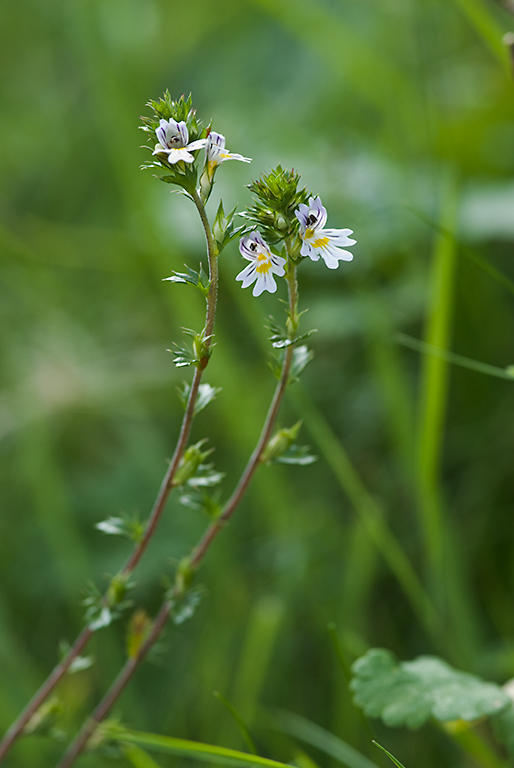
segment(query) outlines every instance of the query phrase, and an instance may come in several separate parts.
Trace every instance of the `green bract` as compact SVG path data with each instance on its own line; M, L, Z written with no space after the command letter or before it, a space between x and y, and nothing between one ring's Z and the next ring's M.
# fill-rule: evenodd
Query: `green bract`
M309 197L309 192L305 188L298 190L300 176L292 170L285 170L279 165L268 174L262 175L259 180L253 182L247 187L257 196L254 200L254 205L249 207L246 213L240 214L260 228L266 240L272 243L276 243L282 240L295 238L298 234L299 226L295 213L299 205L306 202ZM301 243L299 239L290 252L291 258L300 258Z

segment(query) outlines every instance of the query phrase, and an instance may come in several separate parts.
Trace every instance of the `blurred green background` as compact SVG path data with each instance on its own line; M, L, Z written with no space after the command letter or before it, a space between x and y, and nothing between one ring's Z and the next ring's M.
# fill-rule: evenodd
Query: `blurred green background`
M492 0L188 0L22 0L1 5L0 238L0 729L7 727L58 659L59 640L73 641L82 624L84 585L91 579L102 589L128 555L129 543L95 532L94 524L121 511L147 516L174 445L181 414L175 389L185 377L165 350L180 339L180 326L200 328L203 318L202 298L189 289L160 281L174 270L205 259L201 229L190 203L137 167L147 158L138 119L148 98L192 92L199 117L226 136L228 149L253 158L252 164L228 163L219 170L213 200L222 195L226 208L252 200L244 185L278 163L295 169L328 208L330 227L352 227L358 241L353 262L331 272L321 262L301 265L301 308L309 308L303 327L319 329L309 342L317 356L284 405L281 425L304 418L303 438L321 458L311 467L261 469L233 522L216 543L200 575L208 594L190 623L168 630L161 652L140 670L115 711L132 727L244 749L238 730L211 691L219 690L251 725L262 753L289 761L304 746L267 728L274 707L296 712L329 730L385 766L353 706L326 628L333 621L349 663L372 645L388 647L405 660L423 652L441 654L459 668L502 683L514 675L514 615L512 382L421 356L393 341L397 330L499 368L514 363L513 284L501 283L480 260L514 281L514 83L502 37L514 24L514 17ZM223 253L216 349L205 380L224 390L195 423L193 439L211 438L227 497L256 439L274 384L266 364L264 317L283 312L275 295L255 299L233 280L243 266L235 243ZM153 613L162 595L161 576L197 539L206 522L173 499L150 551L136 573L135 599ZM60 688L70 730L77 726L106 689L123 660L126 621L98 633L90 647L97 664L68 678ZM388 730L374 722L375 736L409 768L473 766L441 730ZM63 747L34 735L19 743L6 763L11 768L52 766ZM331 761L321 752L305 747L322 766ZM84 758L80 765L103 765L101 758ZM176 758L158 757L161 766L175 765ZM436 609L425 611L425 593Z

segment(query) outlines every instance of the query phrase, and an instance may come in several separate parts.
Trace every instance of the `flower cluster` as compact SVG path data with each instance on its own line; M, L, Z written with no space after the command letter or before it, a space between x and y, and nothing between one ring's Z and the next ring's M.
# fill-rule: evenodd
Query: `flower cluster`
M354 233L349 229L335 229L325 228L327 212L319 197L309 197L308 204L300 203L294 214L299 224L298 235L301 241L300 256L316 261L321 257L329 269L337 268L340 260L351 261L354 255L343 247L354 245L357 241L348 236ZM284 276L286 259L275 255L257 230L240 239L240 253L251 262L235 279L242 280L242 287L245 288L256 281L253 291L253 296L258 296L265 290L274 293L277 288L273 275Z
M326 228L327 212L319 197L310 196L308 190L299 187L300 177L294 170L285 170L280 165L249 185L249 189L255 193L254 204L241 214L250 223L248 227L234 228L232 223L235 210L225 216L221 203L214 226L214 234L218 255L225 244L241 231L245 232L239 244L240 254L250 262L236 277L245 289L254 283L253 296L258 296L264 291L275 293L278 287L274 276L284 277L288 268L288 262L296 263L307 257L316 262L321 257L329 269L336 269L340 261L351 261L354 255L345 248L355 244L352 230ZM159 179L180 186L193 197L199 196L204 205L209 198L218 166L229 159L249 163L251 159L226 149L225 138L222 134L203 127L192 107L191 96L173 101L167 91L160 100L148 102L155 115L143 119L143 129L148 133L154 160L142 167L159 167L167 172ZM196 158L203 148L205 153L202 171L198 179Z
M149 142L152 142L152 161L144 164L143 168L163 168L167 174L159 177L163 181L181 186L191 194L198 192L205 203L209 196L217 167L223 162L232 159L244 162L251 162L250 158L228 151L225 146L225 138L222 134L203 128L192 106L191 96L173 101L167 90L162 98L148 103L154 113L152 117L143 117L143 129L148 135ZM202 173L198 184L196 161L198 152L205 147L205 156Z

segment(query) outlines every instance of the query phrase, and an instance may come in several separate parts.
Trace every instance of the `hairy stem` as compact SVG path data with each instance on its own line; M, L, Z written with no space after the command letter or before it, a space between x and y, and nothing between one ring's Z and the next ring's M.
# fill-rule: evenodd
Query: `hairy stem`
M144 554L160 520L173 485L173 479L180 463L190 435L194 414L194 409L203 373L209 361L208 354L200 362L195 370L178 439L174 453L162 482L141 539L135 545L127 561L119 573L125 580L129 578ZM54 669L6 733L0 744L0 763L18 738L19 738L30 719L67 672L73 662L84 649L94 632L90 626L86 625L64 658ZM206 238L210 286L207 302L204 335L206 339L204 346L208 351L211 345L217 304L218 278L217 252L203 202L196 192L192 197L199 213ZM103 605L109 604L107 591L102 600Z
M251 480L261 461L262 455L270 439L289 379L293 357L294 343L286 346L280 376L258 440L237 485L219 517L207 529L190 556L188 563L191 574L198 570L216 536L228 521L239 504L249 485ZM147 638L136 655L127 660L124 666L108 691L66 752L57 768L70 768L85 748L94 731L107 715L130 680L139 665L158 638L172 610L174 599L182 597L188 589L181 582L177 582L170 596L164 601ZM287 276L289 296L289 312L292 319L290 334L292 339L298 327L297 305L298 299L295 269L293 265Z

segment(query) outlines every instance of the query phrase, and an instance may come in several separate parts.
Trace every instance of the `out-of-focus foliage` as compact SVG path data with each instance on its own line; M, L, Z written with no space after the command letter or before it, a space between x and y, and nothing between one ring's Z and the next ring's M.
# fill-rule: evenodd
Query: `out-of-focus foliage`
M186 4L167 0L23 0L0 5L1 66L0 193L0 729L7 727L58 659L59 641L72 641L82 626L85 585L91 578L101 591L129 553L130 542L94 528L103 520L146 518L173 448L182 410L176 391L185 377L166 350L180 340L180 327L199 328L203 313L201 292L162 279L205 261L202 231L190 201L138 168L149 156L137 127L147 99L191 93L201 120L226 136L231 150L253 158L252 164L228 163L218 170L210 217L221 193L226 210L252 203L245 185L279 163L301 174L303 184L324 200L330 226L355 230L355 260L329 272L322 263L302 263L300 273L302 328L319 330L309 341L316 358L293 388L306 387L322 437L327 425L345 450L330 464L301 397L287 401L279 427L303 420L301 439L321 460L307 467L262 466L233 522L218 539L201 573L209 594L186 625L170 628L158 655L141 669L118 704L125 723L132 728L241 749L243 742L227 711L211 695L215 688L231 702L256 737L259 750L286 762L300 750L292 738L259 727L262 710L278 706L312 720L376 762L381 759L352 701L325 628L333 620L349 662L374 645L391 648L399 658L440 654L459 669L502 683L514 676L512 429L513 383L418 354L392 342L397 331L501 369L514 363L514 301L507 289L469 257L471 252L514 280L514 85L501 35L514 26L514 17L492 0L191 0ZM227 497L254 445L275 382L266 364L264 317L280 313L274 296L253 297L234 282L242 261L233 242L222 254L217 343L207 373L208 384L223 390L195 422L193 442L209 437ZM134 602L153 616L162 593L161 572L170 573L204 528L206 516L180 504L177 493L135 578ZM99 631L89 650L96 664L67 678L59 689L65 728L75 729L104 691L124 658L128 619ZM412 734L376 726L377 740L409 767L466 765L446 733L428 728ZM8 766L38 768L53 765L63 746L38 734L17 744ZM387 530L396 537L413 572L392 551Z

